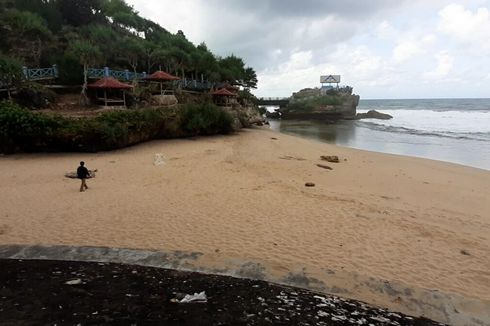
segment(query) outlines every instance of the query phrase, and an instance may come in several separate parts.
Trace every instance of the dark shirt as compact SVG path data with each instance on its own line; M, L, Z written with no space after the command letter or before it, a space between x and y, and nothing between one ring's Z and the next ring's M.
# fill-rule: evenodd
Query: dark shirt
M77 177L81 179L84 179L88 177L89 176L89 172L87 168L83 166L79 166L77 169Z

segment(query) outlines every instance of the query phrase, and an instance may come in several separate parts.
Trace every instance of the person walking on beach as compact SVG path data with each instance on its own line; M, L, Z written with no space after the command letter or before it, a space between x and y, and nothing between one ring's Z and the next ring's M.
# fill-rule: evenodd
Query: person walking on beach
M81 160L80 165L77 169L77 177L82 180L81 181L80 192L82 192L86 189L88 189L88 187L86 184L86 178L90 176L90 174L88 170L84 165L85 163L82 161Z

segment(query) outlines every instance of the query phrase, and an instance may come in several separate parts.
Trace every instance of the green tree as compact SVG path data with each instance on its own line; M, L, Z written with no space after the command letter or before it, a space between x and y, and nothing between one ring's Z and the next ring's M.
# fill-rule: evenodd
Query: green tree
M102 6L102 0L57 0L60 12L62 16L64 21L68 24L76 27L86 25L98 21L102 21L103 17Z
M43 50L49 48L49 41L53 41L53 36L46 23L39 15L28 11L21 11L13 9L3 12L0 18L0 29L2 36L2 41L1 46L3 50L9 51L12 55L23 59L27 62L29 62L38 67Z
M166 44L157 44L147 40L142 41L142 47L144 55L143 55L146 72L150 73L155 70L160 66L166 66L165 64L169 57L169 51L165 48Z
M187 52L179 48L173 47L175 48L170 49L169 52L169 56L171 60L174 64L174 69L177 71L179 68L181 72L181 78L185 78L185 71L190 61L190 58Z
M92 44L103 45L99 48L102 54L103 63L106 64L116 56L118 34L114 30L107 26L100 24L90 24L82 29L83 34L85 34Z
M93 45L86 41L74 41L70 46L68 50L70 55L76 57L83 66L84 77L84 81L81 92L80 97L80 103L86 105L88 102L88 98L86 92L88 81L88 69L90 65L94 65L101 59L102 55L98 47Z
M139 63L143 59L145 54L144 49L143 41L141 39L137 38L125 37L127 38L122 39L118 46L120 56L125 62L131 66L134 73L136 74Z
M12 0L12 3L15 4L15 8L20 11L27 11L38 14L40 16L46 21L49 28L52 32L58 32L61 28L63 24L63 18L59 9L58 1L40 0L41 1L23 0Z
M7 56L0 52L0 86L6 86L9 99L11 98L10 89L11 86L17 86L22 79L22 65L20 61L14 58Z
M254 69L249 67L245 69L243 78L242 82L242 86L246 88L257 88L257 83L258 81L256 73Z

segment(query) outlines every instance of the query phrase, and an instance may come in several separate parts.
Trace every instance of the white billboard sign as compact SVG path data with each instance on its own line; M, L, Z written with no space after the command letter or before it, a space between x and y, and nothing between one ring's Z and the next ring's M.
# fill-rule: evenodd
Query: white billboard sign
M340 75L323 75L325 76L320 76L320 83L340 83L341 77Z

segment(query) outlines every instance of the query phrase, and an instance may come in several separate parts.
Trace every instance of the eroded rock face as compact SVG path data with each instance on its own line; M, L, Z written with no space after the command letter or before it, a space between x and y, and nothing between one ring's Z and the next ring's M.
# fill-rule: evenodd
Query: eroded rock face
M255 106L236 105L232 107L224 107L224 109L232 115L233 119L233 129L238 130L242 128L248 128L255 124L256 125L263 125L265 122L265 120Z
M280 119L281 117L281 115L279 111L275 111L271 112L266 112L266 117L269 119Z
M377 119L388 120L394 118L391 115L379 112L375 110L371 110L366 113L357 113L355 117L357 119Z
M178 101L175 95L153 95L151 99L152 104L167 106L174 105L178 104Z

